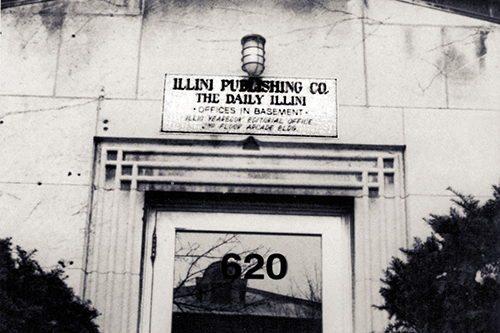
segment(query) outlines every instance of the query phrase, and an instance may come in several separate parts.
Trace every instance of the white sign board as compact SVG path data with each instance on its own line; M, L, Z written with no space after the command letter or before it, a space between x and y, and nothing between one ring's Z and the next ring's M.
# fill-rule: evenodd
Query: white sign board
M329 137L337 137L337 80L321 79L259 78L185 75L166 75L165 82L162 127L162 132L193 133L209 133L300 136Z

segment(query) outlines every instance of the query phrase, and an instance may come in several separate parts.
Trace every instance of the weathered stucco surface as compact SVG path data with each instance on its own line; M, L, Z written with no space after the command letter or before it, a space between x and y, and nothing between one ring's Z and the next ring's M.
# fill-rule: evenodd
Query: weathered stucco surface
M21 246L26 249L38 249L36 257L44 267L55 267L59 260L73 263L66 269L69 276L68 283L79 291L82 273L86 232L88 217L89 185L92 173L93 137L98 99L65 99L41 97L13 96L3 96L0 114L1 138L0 189L1 237L13 237L13 243Z
M432 213L446 213L451 203L447 187L485 199L491 194L490 186L500 181L500 132L498 128L500 121L500 30L499 25L392 0L361 1L295 0L255 1L229 0L68 1L57 1L2 10L2 45L0 69L0 237L12 237L15 244L39 250L37 256L43 267L54 267L60 259L74 263L67 269L69 285L82 292L91 187L95 137L166 138L159 132L161 115L164 74L243 75L240 68L241 36L257 32L267 39L265 76L338 78L339 120L339 138L324 141L345 144L405 145L405 192L408 239L430 232L422 219ZM231 136L204 136L215 140ZM298 141L319 141L305 138Z

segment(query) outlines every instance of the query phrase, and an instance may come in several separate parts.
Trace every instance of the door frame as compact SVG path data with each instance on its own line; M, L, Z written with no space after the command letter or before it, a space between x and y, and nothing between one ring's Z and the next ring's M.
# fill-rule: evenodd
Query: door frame
M340 250L344 259L340 263L333 267L327 262L340 251L333 246L322 246L323 320L323 332L329 332L334 327L340 332L353 332L353 281L354 253L353 198L342 197L273 195L207 193L172 192L147 192L146 197L143 257L141 277L141 299L140 332L158 332L155 328L156 322L152 321L153 316L158 317L158 313L169 313L163 317L162 325L171 326L172 294L173 274L167 278L165 291L161 301L157 302L153 294L156 259L157 246L168 246L168 253L174 253L175 231L180 229L187 230L220 231L253 232L322 235L322 244L336 244L344 247ZM281 225L261 223L254 225L247 225L222 223L215 225L211 223L198 224L182 223L170 223L165 229L166 235L158 235L157 230L158 214L162 212L184 212L250 214L294 215L313 216L326 216L339 217L348 231L349 239L342 239L332 231L332 225L315 223L298 225L289 230ZM338 307L339 303L346 312L329 315L332 308ZM167 265L173 269L173 254ZM338 285L327 281L341 281ZM343 267L336 272L337 267ZM156 257L152 262L151 256Z

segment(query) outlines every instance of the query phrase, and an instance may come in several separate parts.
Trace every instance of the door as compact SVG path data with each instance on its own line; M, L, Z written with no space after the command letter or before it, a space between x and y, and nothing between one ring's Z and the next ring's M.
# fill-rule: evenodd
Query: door
M141 332L264 332L268 333L293 332L352 332L352 313L350 227L347 216L323 216L276 214L247 211L170 211L159 208L150 211L146 230L143 303L141 321Z

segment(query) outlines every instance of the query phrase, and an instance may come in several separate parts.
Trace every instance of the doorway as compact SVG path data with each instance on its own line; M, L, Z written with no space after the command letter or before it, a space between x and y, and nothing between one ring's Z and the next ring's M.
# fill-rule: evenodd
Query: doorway
M143 289L141 319L141 332L326 332L352 332L352 293L351 218L352 204L346 198L257 195L198 193L149 194L149 198L144 241Z

